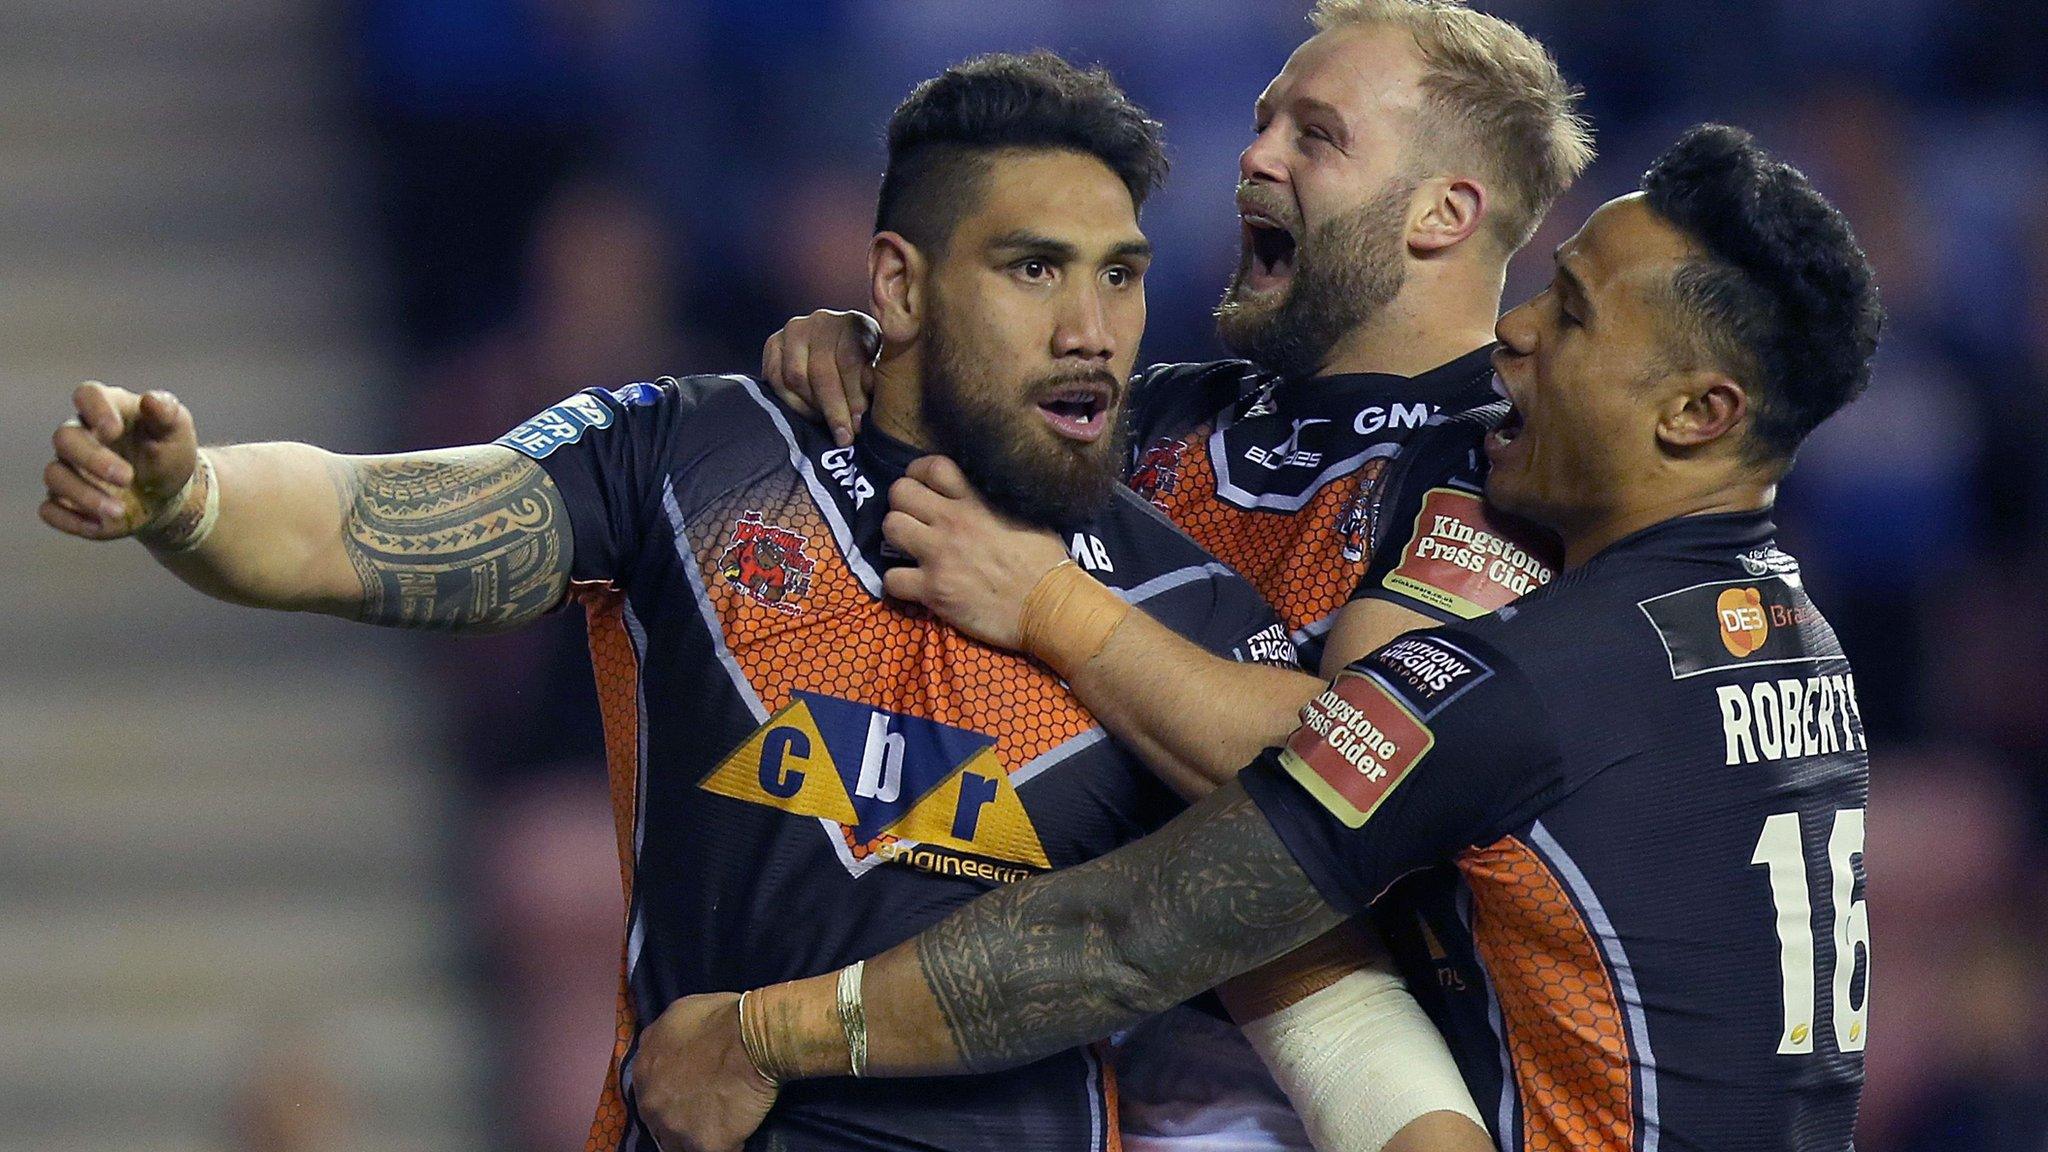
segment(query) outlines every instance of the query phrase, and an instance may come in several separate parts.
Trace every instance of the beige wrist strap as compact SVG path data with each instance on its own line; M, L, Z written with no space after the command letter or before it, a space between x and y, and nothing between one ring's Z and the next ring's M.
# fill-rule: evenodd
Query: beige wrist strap
M201 451L191 474L175 496L146 524L134 533L146 546L170 553L184 553L198 548L211 533L218 519L220 508L219 486L213 464L205 452Z
M1068 677L1100 653L1130 610L1130 604L1082 570L1076 562L1069 558L1043 575L1025 599L1019 626L1021 650L1045 663L1063 677Z

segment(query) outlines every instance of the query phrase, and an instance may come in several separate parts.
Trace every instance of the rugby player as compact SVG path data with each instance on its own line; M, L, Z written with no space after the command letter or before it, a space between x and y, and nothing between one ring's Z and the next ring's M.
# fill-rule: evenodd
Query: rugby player
M1847 223L1804 179L1736 129L1706 125L1687 134L1649 169L1638 192L1603 205L1559 251L1550 289L1500 319L1496 365L1512 409L1486 442L1488 498L1558 534L1565 574L1497 614L1399 638L1348 667L1306 710L1301 728L1163 831L1083 867L1002 889L882 957L821 978L680 1002L661 1023L693 1057L657 1090L693 1147L719 1148L749 1129L780 1085L811 1077L989 1070L1111 1030L1368 908L1404 874L1449 863L1454 881L1385 909L1416 943L1411 972L1504 1149L1850 1149L1867 1039L1869 944L1862 863L1869 763L1851 670L1770 523L1776 488L1806 434L1865 388L1883 317L1870 268Z
M1004 514L1086 539L1101 578L1214 654L1289 656L1285 631L1249 585L1216 565L1116 481L1121 407L1143 323L1147 249L1136 212L1165 171L1155 127L1107 79L1042 54L974 61L920 87L896 114L869 267L884 340L874 416L852 445L836 446L747 378L696 377L579 393L490 444L387 457L348 457L293 443L198 449L193 415L169 395L83 385L46 474L45 522L88 540L138 536L166 567L204 592L241 604L326 612L378 624L459 630L515 627L572 598L589 610L629 908L617 1047L592 1147L648 1149L657 1134L635 1080L649 1049L640 1028L679 996L826 971L903 939L993 885L1085 860L1164 822L1181 804L1039 664L978 645L949 626L886 600L903 573L883 541L881 490L928 447L955 452ZM946 1085L822 1084L793 1092L756 1141L770 1148L1104 1148L1117 1142L1113 1080L1098 1053L1075 1047L1010 1072ZM1404 1149L1467 1147L1428 1141L1431 1107L1400 1083L1381 1083L1382 1099L1414 1107ZM1300 1146L1271 1084L1264 1146Z
M1134 378L1127 480L1213 555L1245 574L1283 616L1307 665L1328 673L1424 620L1389 600L1353 601L1368 564L1378 481L1401 442L1432 416L1493 401L1489 357L1507 263L1594 154L1574 95L1544 47L1513 25L1452 0L1320 0L1311 16L1317 33L1300 46L1255 104L1255 138L1240 158L1241 263L1217 311L1219 337L1245 360L1149 367ZM1133 739L1164 738L1208 780L1222 779L1292 724L1315 685L1239 683L1228 692L1233 716L1190 720L1192 691L1166 698L1143 690L1145 668L1173 667L1169 651L1142 650L1138 659L1108 659L1098 708L1114 731ZM871 322L855 313L821 312L793 321L764 348L763 375L799 405L814 405L842 438L862 417ZM951 538L934 537L926 568L987 555L997 539L964 513ZM1001 539L1000 557L1032 579L1061 557L1048 540Z

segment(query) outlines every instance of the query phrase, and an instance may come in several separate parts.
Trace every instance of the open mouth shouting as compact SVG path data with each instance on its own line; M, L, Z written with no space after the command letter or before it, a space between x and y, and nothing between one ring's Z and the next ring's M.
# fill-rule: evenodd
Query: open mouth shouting
M1100 438L1108 426L1111 390L1107 384L1090 381L1077 381L1063 384L1038 401L1037 408L1057 436L1081 443L1091 443Z
M1284 289L1291 280L1295 267L1298 242L1294 227L1284 222L1281 216L1242 199L1239 203L1243 232L1242 239L1243 253L1239 286L1255 294L1270 293Z
M1485 448L1490 460L1496 460L1521 437L1525 429L1525 415L1510 397L1508 410L1497 425L1485 437Z

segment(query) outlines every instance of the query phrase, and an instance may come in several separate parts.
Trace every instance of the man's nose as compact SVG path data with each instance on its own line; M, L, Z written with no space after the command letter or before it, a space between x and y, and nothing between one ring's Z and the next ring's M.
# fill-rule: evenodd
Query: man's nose
M1240 176L1243 181L1269 183L1286 183L1289 174L1282 157L1283 151L1276 126L1270 125L1256 137L1240 154Z

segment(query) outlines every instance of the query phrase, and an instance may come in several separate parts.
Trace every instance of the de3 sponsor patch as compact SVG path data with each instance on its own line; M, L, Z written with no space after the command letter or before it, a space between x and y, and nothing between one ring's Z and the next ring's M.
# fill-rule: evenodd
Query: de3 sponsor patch
M1556 572L1552 564L1516 538L1517 533L1488 511L1479 494L1442 487L1428 491L1398 565L1384 578L1384 586L1423 603L1468 619L1492 613L1549 582Z
M1720 669L1816 661L1841 655L1838 646L1799 586L1783 576L1701 584L1639 602L1639 606L1657 630L1668 654L1673 679L1681 679Z

